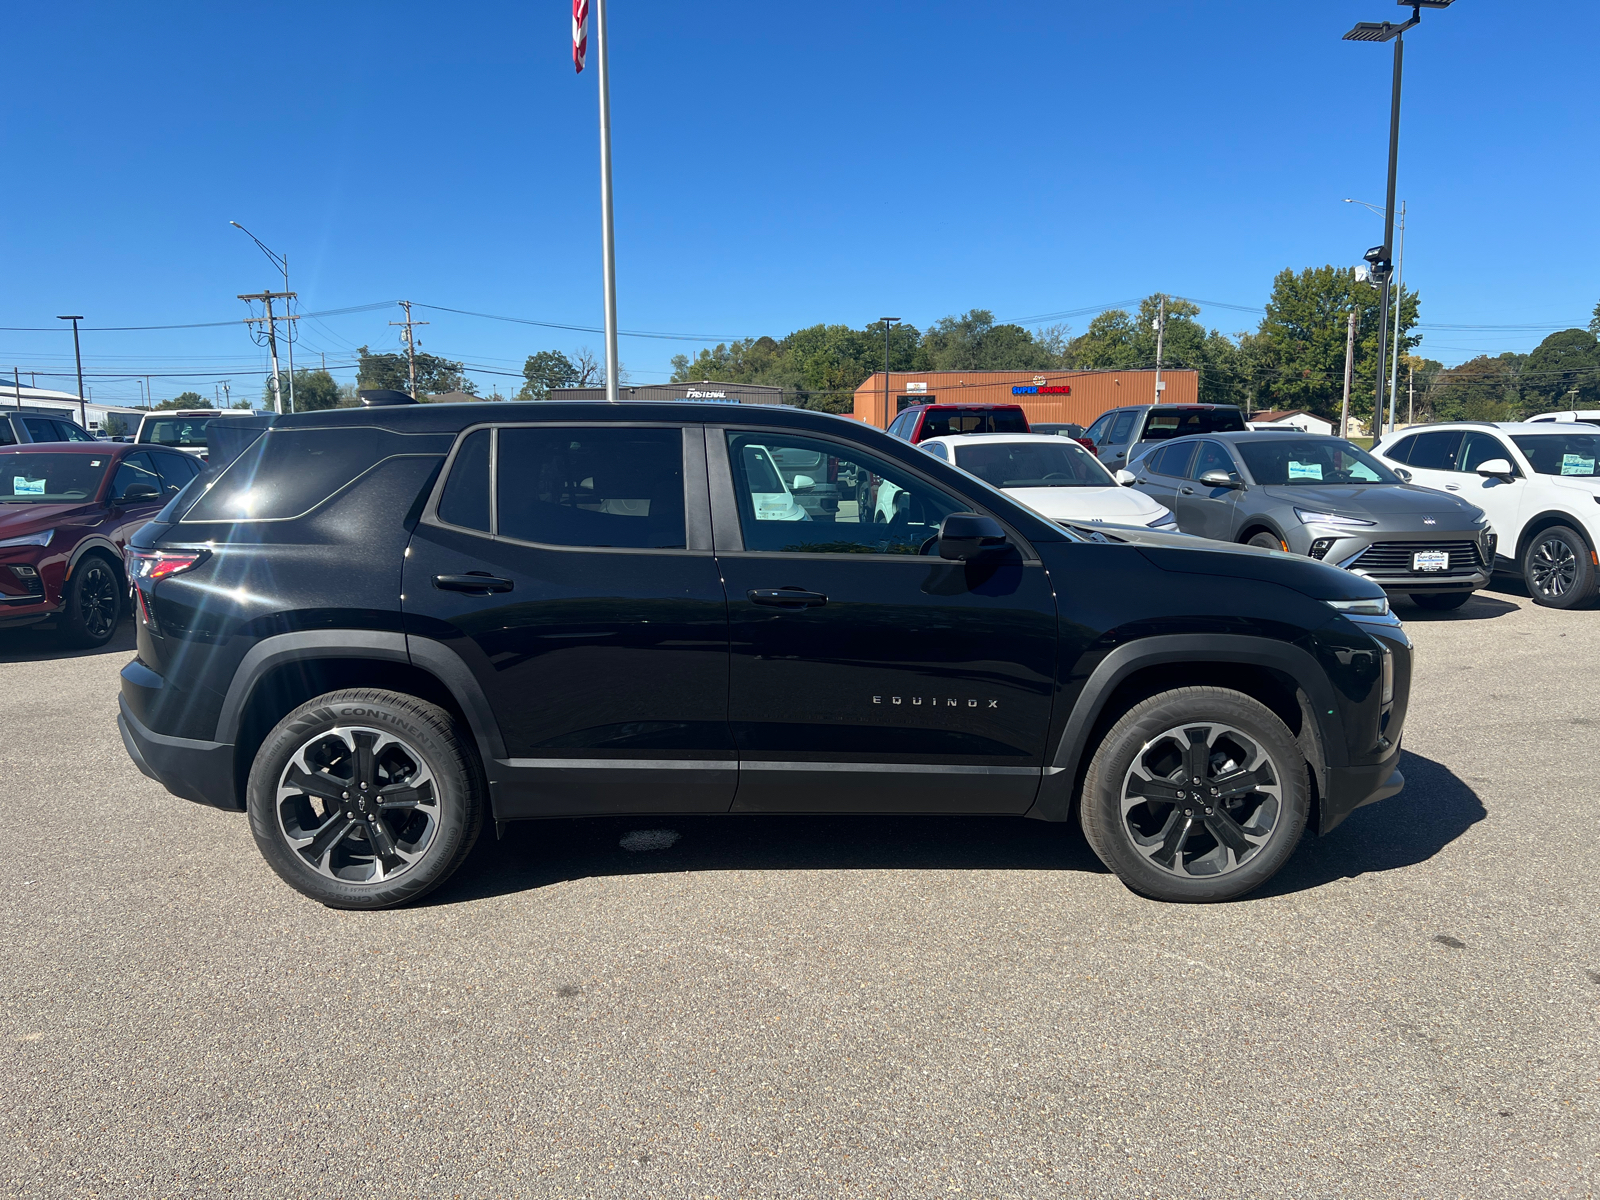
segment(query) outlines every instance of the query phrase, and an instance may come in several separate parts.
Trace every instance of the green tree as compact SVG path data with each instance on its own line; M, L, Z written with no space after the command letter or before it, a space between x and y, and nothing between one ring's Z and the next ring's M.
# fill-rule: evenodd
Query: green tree
M1435 420L1512 420L1519 416L1523 407L1521 375L1528 356L1508 352L1498 356L1480 355L1453 368L1440 370L1430 381L1426 394L1426 409Z
M171 399L161 402L154 407L158 410L202 409L213 407L212 403L207 401L198 393L191 391L186 391Z
M320 411L340 407L340 387L328 371L303 369L294 373L294 404L297 411Z
M1523 394L1525 401L1537 410L1593 407L1600 398L1600 343L1595 334L1586 330L1573 328L1549 335L1528 357L1522 371Z
M562 352L546 350L527 357L523 370L525 382L515 398L520 401L545 401L552 388L579 386L580 369Z
M102 428L105 434L111 437L125 436L131 433L128 420L120 414L107 413L102 422Z
M934 323L922 337L925 369L945 371L956 370L1043 370L1059 368L1064 364L1050 347L1019 324L995 324L993 313L983 309L972 309L958 317L948 316Z
M410 366L404 353L372 353L366 345L358 348L358 388L364 390L377 389L410 390ZM463 374L464 364L419 351L414 354L418 396L455 391L476 395L477 385Z

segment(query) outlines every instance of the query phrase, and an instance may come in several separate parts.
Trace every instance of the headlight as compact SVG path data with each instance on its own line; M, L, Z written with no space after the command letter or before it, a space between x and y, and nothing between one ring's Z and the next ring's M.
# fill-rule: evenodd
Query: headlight
M53 538L54 529L50 529L31 534L7 539L0 541L0 547L35 546L48 546Z
M1390 606L1387 597L1348 600L1329 600L1323 601L1337 611L1352 616L1387 616L1390 612Z
M1179 527L1175 517L1169 509L1162 508L1160 512L1147 522L1147 526L1157 530L1175 532L1179 531Z
M1294 513L1303 523L1333 526L1371 527L1377 522L1347 516L1295 508Z

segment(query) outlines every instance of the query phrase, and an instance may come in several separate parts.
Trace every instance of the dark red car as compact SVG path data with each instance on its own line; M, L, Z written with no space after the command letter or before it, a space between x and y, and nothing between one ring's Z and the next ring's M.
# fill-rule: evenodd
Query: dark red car
M888 427L887 432L915 444L931 438L956 434L1013 433L1030 433L1031 429L1024 409L1019 404L997 403L928 403L905 408Z
M132 444L100 441L48 443L0 447L0 627L32 624L55 616L61 638L70 645L91 647L105 643L114 635L128 591L123 565L123 548L128 537L158 513L165 503L204 468L198 460L182 452Z

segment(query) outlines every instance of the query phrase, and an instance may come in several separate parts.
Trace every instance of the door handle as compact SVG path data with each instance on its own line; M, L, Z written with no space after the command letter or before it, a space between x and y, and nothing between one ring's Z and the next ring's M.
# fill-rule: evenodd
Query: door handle
M434 587L441 590L454 591L477 595L486 595L513 591L513 580L491 576L485 573L469 573L460 575L434 575L433 580Z
M827 604L828 598L825 594L792 587L784 587L776 589L752 589L747 592L748 599L753 603L761 605L785 608L800 608L819 607Z
M1454 492L1460 491L1460 486L1453 484L1447 484L1445 489Z
M1195 494L1193 488L1186 486L1181 489L1181 494L1186 495L1191 495Z

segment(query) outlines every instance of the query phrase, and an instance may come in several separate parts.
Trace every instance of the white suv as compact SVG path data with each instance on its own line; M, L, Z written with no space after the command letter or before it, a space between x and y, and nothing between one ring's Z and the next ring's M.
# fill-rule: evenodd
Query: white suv
M1600 578L1600 428L1582 424L1459 422L1406 430L1383 440L1372 452L1412 483L1460 496L1484 510L1497 537L1496 568L1520 570L1535 603L1558 608L1574 608L1594 599Z

